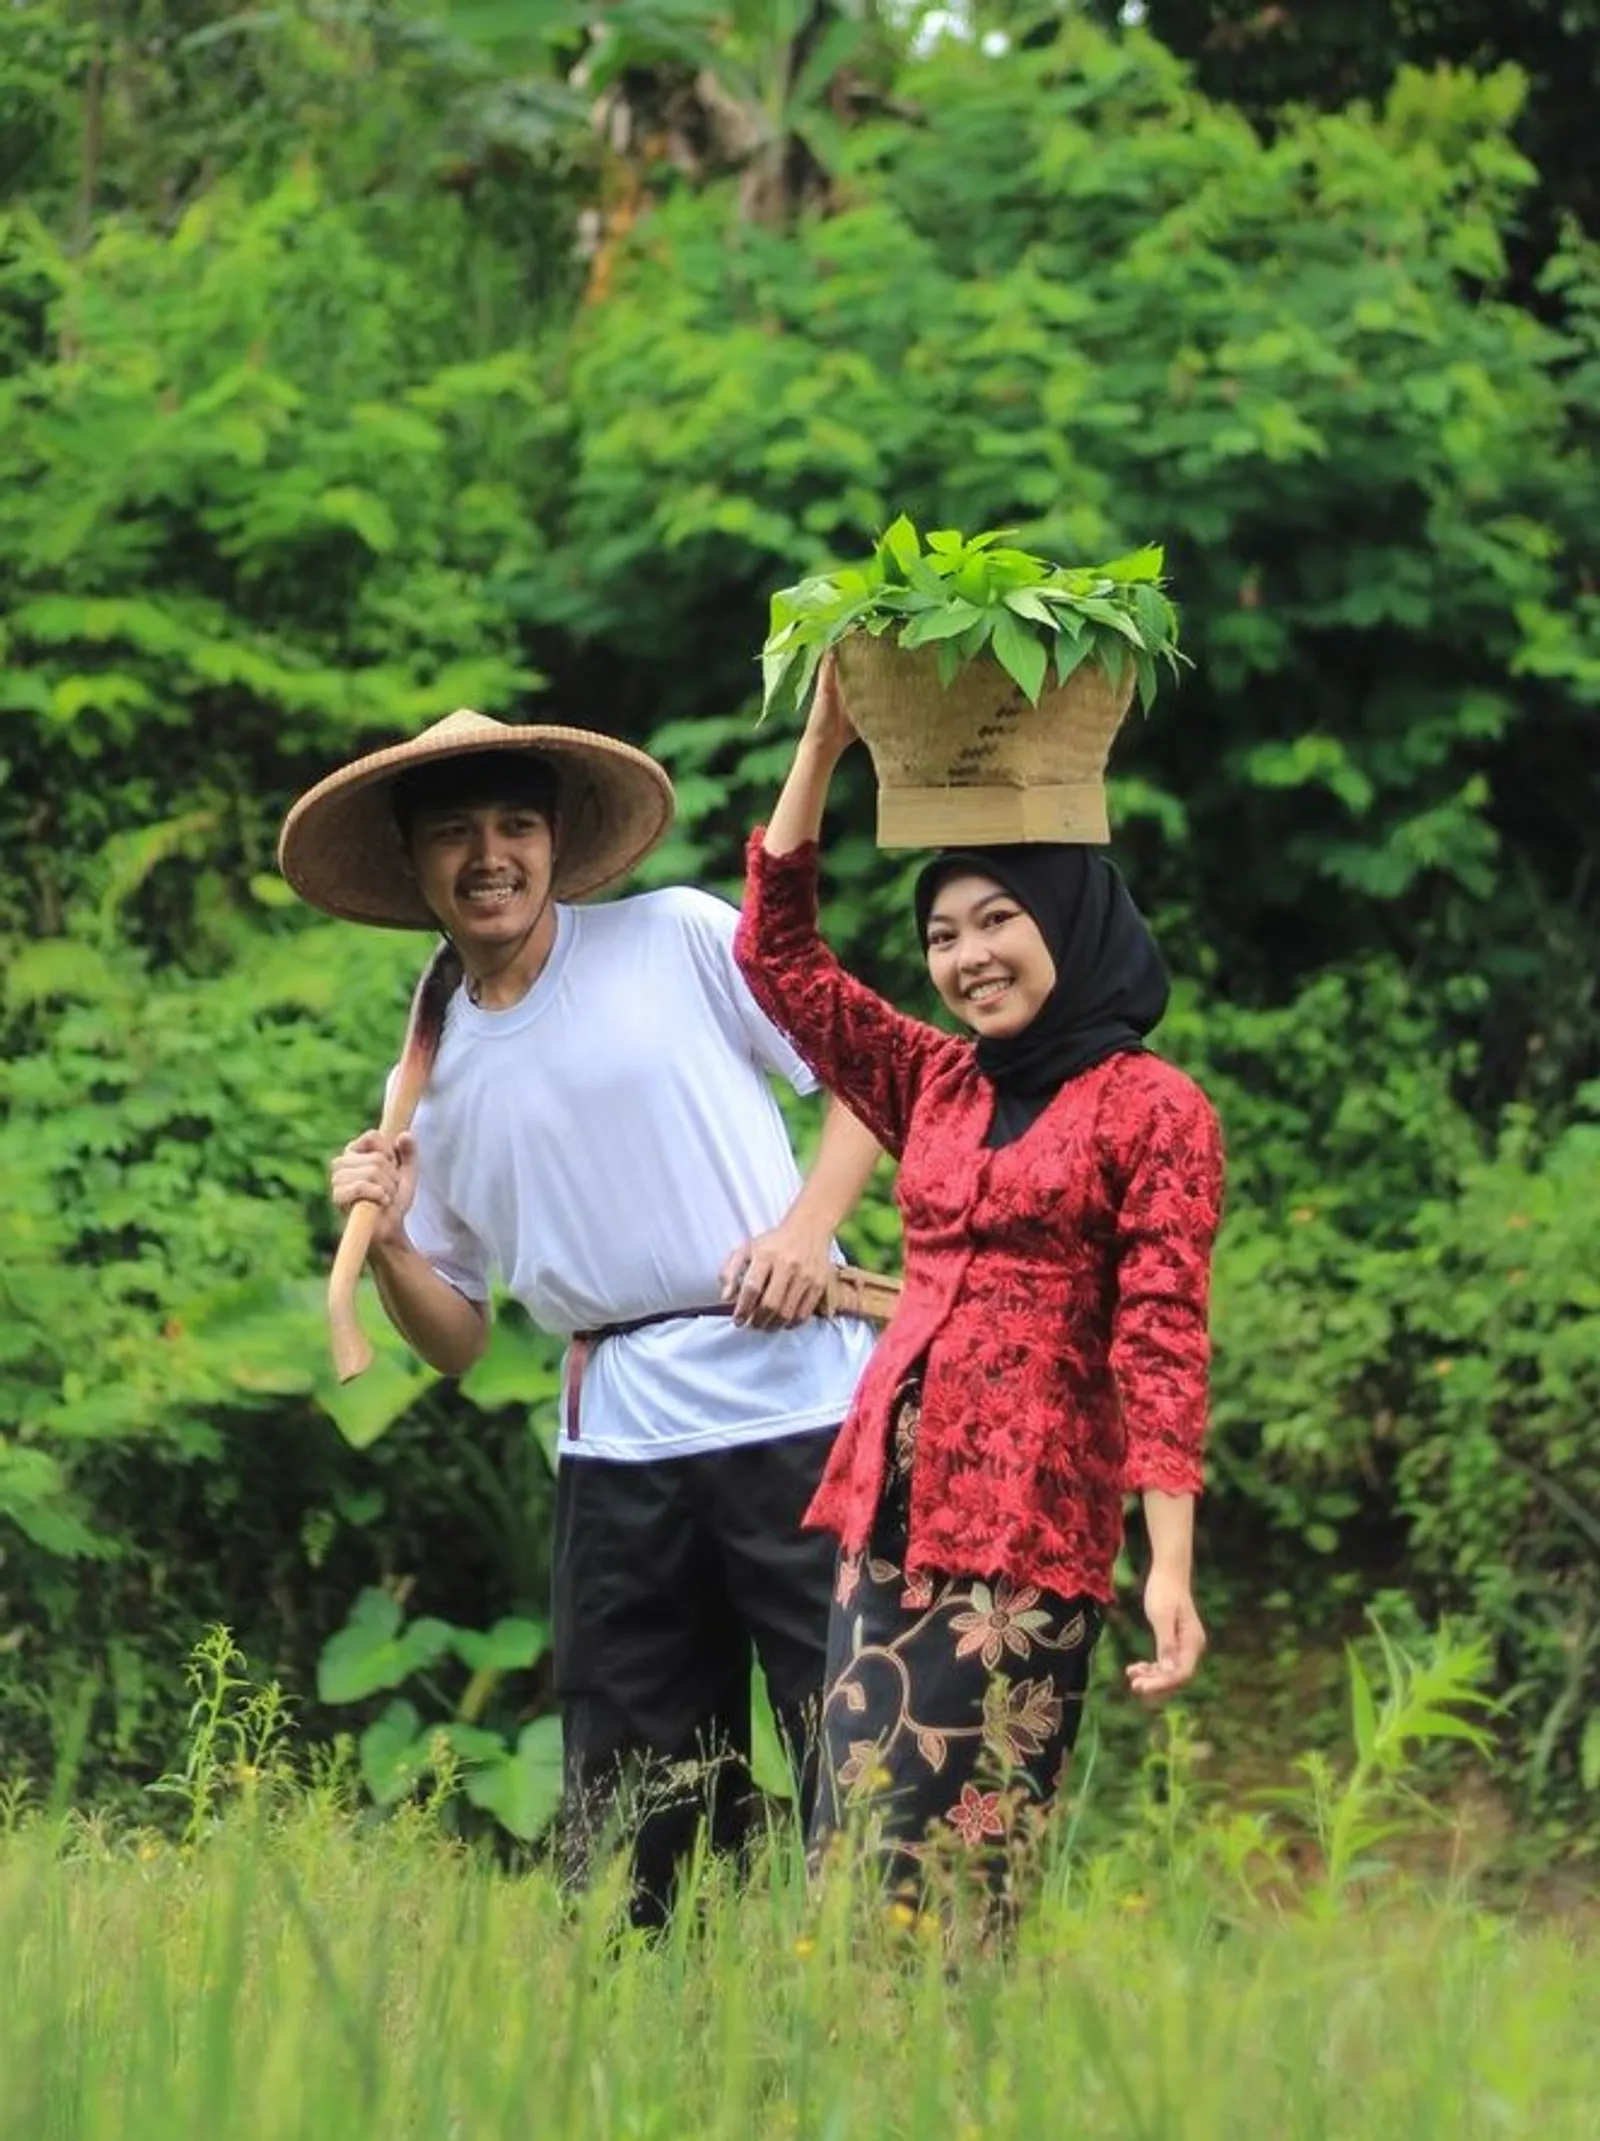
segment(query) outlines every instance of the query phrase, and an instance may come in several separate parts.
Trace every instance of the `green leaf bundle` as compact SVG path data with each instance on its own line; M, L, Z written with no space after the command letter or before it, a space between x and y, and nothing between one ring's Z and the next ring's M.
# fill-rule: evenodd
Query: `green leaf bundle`
M763 713L791 714L807 701L822 656L851 633L889 634L906 650L936 646L939 678L947 686L964 664L991 654L1035 705L1049 682L1064 684L1084 663L1097 663L1117 686L1131 665L1142 707L1147 711L1156 694L1161 664L1175 673L1186 659L1179 650L1178 614L1165 592L1163 548L1152 543L1102 565L1063 566L1007 544L1007 531L931 531L925 540L905 514L883 531L868 559L804 579L773 594L763 653Z

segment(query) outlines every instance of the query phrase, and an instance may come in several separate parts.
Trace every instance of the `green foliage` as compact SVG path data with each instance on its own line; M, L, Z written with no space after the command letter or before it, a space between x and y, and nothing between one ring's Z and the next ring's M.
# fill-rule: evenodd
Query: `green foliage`
M1375 1101L1412 1120L1410 1182L1387 1163L1372 1181L1385 1202L1363 1209L1363 1175L1309 1140L1272 1202L1238 1214L1226 1235L1217 1270L1216 1416L1220 1478L1331 1568L1376 1530L1403 1538L1407 1579L1422 1603L1465 1607L1493 1642L1512 1697L1511 1720L1524 1745L1523 1786L1536 1807L1593 1788L1593 1718L1600 1710L1600 1460L1593 1425L1600 1402L1600 1297L1585 1275L1600 1267L1600 1129L1576 1123L1543 1155L1530 1148L1528 1123L1510 1122L1494 1154L1483 1158L1445 1096L1411 1080L1401 1064L1323 1137L1371 1136Z
M947 686L963 664L988 655L997 661L1036 705L1051 669L1059 686L1086 664L1096 665L1118 686L1131 663L1145 710L1155 696L1158 660L1178 669L1177 616L1162 588L1163 551L1152 545L1097 567L1064 567L1006 545L1003 530L967 537L954 530L933 530L925 545L908 516L900 515L879 538L868 560L808 578L773 595L763 658L763 711L792 713L807 700L822 655L854 631L892 636L906 650L936 644L940 682Z
M774 589L824 576L865 527L1012 528L1027 559L1112 556L1156 526L1185 605L1184 719L1141 728L1111 787L1120 856L1178 977L1162 1045L1217 1094L1231 1141L1231 1207L1218 1262L1212 1527L1219 1652L1281 1613L1269 1652L1281 1694L1338 1600L1403 1573L1417 1607L1471 1615L1509 1700L1501 1744L1521 1799L1580 1843L1600 1776L1595 1240L1600 614L1591 579L1600 399L1600 254L1549 213L1548 76L1392 71L1396 52L1470 56L1416 18L1361 82L1370 104L1280 112L1273 41L1201 46L1226 9L1185 10L1205 82L1254 67L1261 133L1150 38L987 0L972 19L1013 39L987 51L896 9L665 4L282 9L30 4L0 16L0 1199L0 1737L14 1768L53 1777L88 1715L87 1797L166 1776L193 1645L217 1620L320 1734L349 1721L315 1699L317 1658L365 1589L458 1633L545 1610L555 1347L501 1306L492 1350L460 1387L439 1384L363 1309L380 1362L344 1391L324 1365L325 1158L373 1116L419 952L295 913L271 865L283 805L340 756L467 702L594 723L656 745L678 779L680 819L639 882L691 876L737 893L742 837L769 806L789 745L753 727L752 649ZM915 865L875 851L864 753L838 779L827 855L829 933L855 967L900 1002L929 1007L905 899ZM481 1721L402 1679L388 1754L432 1765L427 1791L493 1770L522 1820L551 1728L509 1704ZM997 607L1028 688L1036 661L1030 563ZM887 1264L899 1237L885 1182L850 1223L854 1253ZM216 1735L217 1766L176 1804L214 1809L237 1748ZM1529 203L1543 200L1549 240L1530 267Z
M241 1670L247 1663L226 1627L212 1627L185 1664L185 1677L194 1697L188 1716L183 1767L155 1781L150 1790L180 1799L187 1811L182 1840L192 1846L217 1822L225 1805L248 1804L276 1779L284 1760L290 1719L283 1693L276 1682L257 1687Z
M562 1788L560 1719L546 1713L518 1725L514 1716L498 1728L494 1716L504 1708L504 1677L539 1666L549 1647L545 1623L518 1616L504 1616L485 1632L458 1628L426 1615L404 1625L401 1605L391 1592L369 1588L361 1593L344 1628L329 1639L318 1665L318 1694L326 1705L343 1707L416 1680L436 1715L428 1724L411 1699L395 1698L367 1724L359 1739L360 1778L378 1807L391 1808L432 1780L435 1804L447 1809L455 1788L469 1805L484 1811L521 1842L531 1842L545 1828L556 1809ZM432 1673L449 1656L467 1667L471 1675L452 1704Z
M1580 607L1590 457L1574 451L1593 406L1563 335L1482 287L1528 174L1510 139L1515 83L1406 77L1383 114L1297 118L1261 144L1234 115L1195 98L1160 50L1067 27L1052 47L989 64L941 50L905 78L929 123L862 128L842 208L786 234L731 226L725 198L680 196L663 205L575 336L561 549L591 562L582 579L552 562L516 593L530 621L596 643L611 703L675 723L749 700L738 644L769 596L902 505L918 526L1018 527L1022 546L1042 556L1106 556L1157 524L1186 608L1185 718L1135 735L1123 771L1141 785L1126 841L1146 900L1183 902L1244 1000L1280 997L1301 972L1408 934L1429 980L1505 960L1575 895L1593 929L1578 819L1550 797L1591 794L1590 620ZM1516 1024L1497 1030L1496 1097L1557 1068L1524 1052L1535 1008L1518 980ZM1523 881L1501 845L1527 812L1546 828Z
M1338 1907L1354 1884L1371 1882L1391 1870L1374 1855L1441 1817L1412 1774L1417 1750L1442 1742L1464 1743L1482 1755L1491 1751L1491 1736L1472 1715L1494 1707L1482 1685L1489 1667L1488 1647L1479 1637L1458 1638L1446 1627L1436 1634L1425 1657L1407 1655L1375 1624L1386 1680L1379 1698L1355 1648L1347 1652L1354 1758L1342 1778L1324 1756L1313 1752L1300 1758L1303 1784L1263 1795L1302 1824L1316 1846L1322 1864L1308 1900L1323 1912Z
M1334 109L1359 98L1381 100L1400 68L1470 67L1481 72L1514 66L1529 86L1518 139L1539 170L1540 185L1515 249L1530 266L1564 215L1573 214L1593 228L1600 203L1594 180L1589 101L1600 39L1600 11L1591 0L1524 0L1512 9L1491 0L1432 0L1425 7L1406 0L1342 0L1338 7L1263 8L1254 0L1146 0L1141 19L1152 34L1191 63L1205 92L1241 107L1257 123L1269 127L1284 104L1307 102ZM999 12L1025 20L1032 35L1050 35L1046 11L1031 0L999 0ZM1119 0L1090 0L1086 11L1110 26L1124 13Z

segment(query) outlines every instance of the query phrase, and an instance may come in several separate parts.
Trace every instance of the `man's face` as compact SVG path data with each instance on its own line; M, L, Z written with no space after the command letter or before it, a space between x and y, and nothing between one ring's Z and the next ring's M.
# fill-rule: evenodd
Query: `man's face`
M548 815L529 803L481 803L422 807L413 818L409 846L418 884L428 906L470 965L474 950L490 953L517 945L547 913L554 860L553 828Z

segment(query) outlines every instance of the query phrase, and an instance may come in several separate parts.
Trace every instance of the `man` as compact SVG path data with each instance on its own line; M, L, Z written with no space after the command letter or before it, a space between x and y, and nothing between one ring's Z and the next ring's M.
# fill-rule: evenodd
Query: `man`
M441 1374L462 1375L486 1346L491 1276L498 1275L539 1326L568 1338L555 1537L555 1664L565 1721L568 1832L581 1862L599 1814L618 1810L623 1783L643 1779L633 1803L637 1921L659 1922L702 1811L716 1847L738 1843L747 1821L751 1647L760 1659L807 1808L815 1777L810 1725L822 1684L832 1546L799 1526L872 1340L859 1320L815 1315L835 1253L832 1235L865 1186L879 1148L848 1113L830 1106L811 1176L802 1184L767 1074L810 1092L817 1082L752 999L731 957L736 910L705 892L680 887L584 908L571 903L623 876L665 833L674 805L666 773L641 751L584 730L508 725L460 711L406 744L368 755L319 782L289 813L279 847L283 872L307 900L347 919L444 932L464 970L411 1133L390 1140L369 1129L332 1162L334 1205L379 1207L370 1261L390 1321Z

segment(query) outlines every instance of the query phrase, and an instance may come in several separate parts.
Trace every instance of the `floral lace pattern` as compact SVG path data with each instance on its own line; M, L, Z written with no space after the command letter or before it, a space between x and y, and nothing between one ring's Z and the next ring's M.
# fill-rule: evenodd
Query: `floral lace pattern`
M905 1237L905 1291L858 1390L808 1519L835 1532L848 1556L865 1550L885 1478L893 1397L911 1373L922 1373L923 1394L904 1578L960 1573L1109 1601L1126 1493L1147 1489L1198 1493L1207 1408L1209 1271L1224 1189L1222 1139L1213 1108L1190 1078L1152 1054L1121 1054L1071 1080L1019 1140L994 1151L984 1146L994 1091L977 1070L971 1043L903 1015L846 972L816 933L816 847L770 858L755 834L735 955L757 999L821 1078L901 1161L896 1189Z

